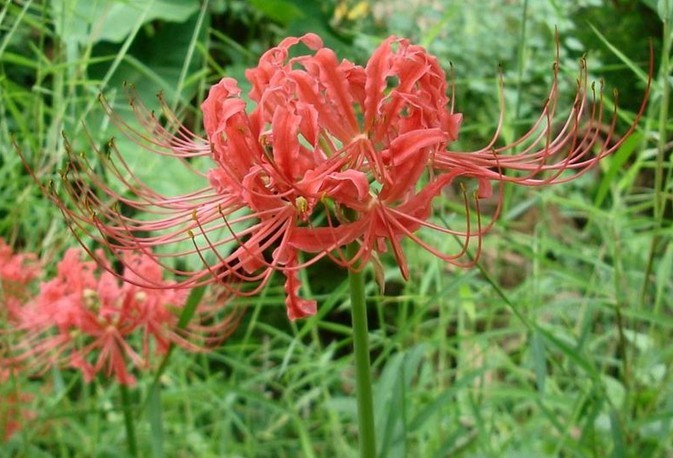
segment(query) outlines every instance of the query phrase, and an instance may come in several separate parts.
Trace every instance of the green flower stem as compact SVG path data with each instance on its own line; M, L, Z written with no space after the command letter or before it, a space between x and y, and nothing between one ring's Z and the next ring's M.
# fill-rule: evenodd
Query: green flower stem
M205 285L191 289L190 293L179 317L177 325L178 329L183 329L188 325L196 310L206 290ZM160 390L159 382L162 375L164 373L168 366L169 361L174 349L175 345L171 343L154 376L152 384L149 391L150 395L156 391ZM143 407L147 407L150 397L148 396Z
M668 131L669 108L671 93L671 86L669 78L671 70L671 63L670 56L673 39L671 37L671 6L669 0L659 2L663 25L662 38L662 49L659 69L660 73L661 91L659 110L656 165L654 171L654 202L653 206L654 220L654 227L650 243L650 248L641 291L641 306L644 310L649 303L648 296L648 291L656 257L658 252L663 252L660 246L661 230L663 225L665 205L668 198L665 194L665 184L669 181L664 179L665 159L669 138Z
M351 269L349 273L353 335L353 340L356 368L356 393L358 409L358 421L361 458L373 458L376 454L376 447L370 361L364 281L364 275L361 270L356 272ZM348 251L349 258L353 257L358 249L358 245L354 243L349 246Z
M127 386L121 383L119 385L122 403L122 407L126 432L126 440L130 456L137 458L138 454L137 444L135 432L135 426L133 416L130 394Z

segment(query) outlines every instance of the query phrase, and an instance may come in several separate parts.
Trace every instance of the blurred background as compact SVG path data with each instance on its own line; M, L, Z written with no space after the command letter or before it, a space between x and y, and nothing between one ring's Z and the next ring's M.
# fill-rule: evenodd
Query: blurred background
M587 58L590 78L605 86L607 120L614 109L613 89L618 89L617 133L626 131L644 96L651 46L656 69L648 109L635 134L600 167L571 184L546 189L504 188L502 215L485 241L479 266L468 271L446 266L412 244L408 246L411 282L402 279L392 257L383 257L387 289L382 296L372 277L368 283L378 431L382 457L673 456L673 346L673 298L671 232L671 161L669 140L670 6L667 0L473 0L459 3L449 0L150 0L5 0L0 7L0 235L18 251L38 252L49 272L67 248L78 244L55 206L42 193L20 159L21 151L42 181L59 189L59 172L67 162L66 139L98 168L92 144L102 149L112 136L136 175L161 193L178 194L204 186L193 182L179 162L145 153L118 133L97 102L101 92L125 121L135 123L123 85L131 82L143 103L156 108L159 91L191 131L202 134L200 106L210 86L226 76L235 77L247 93L244 69L255 66L261 54L287 36L315 32L341 57L364 65L372 51L390 34L408 38L436 55L455 86L455 110L465 116L458 141L450 148L469 151L486 145L495 131L501 111L499 81L504 80L505 118L500 140L507 144L525 133L544 107L554 76L552 66L559 52L560 115L571 110L582 56ZM310 271L303 292L319 300L318 316L292 324L286 319L281 279L272 282L260 296L238 302L249 311L232 339L212 353L196 356L176 353L162 379L162 402L148 410L142 402L153 377L140 378L135 393L141 456L236 457L356 456L357 438L346 272L323 262ZM0 445L0 456L123 456L124 432L117 393L108 379L85 385L76 373L56 371L21 382L30 395L24 429ZM464 210L461 196L437 214L438 222Z

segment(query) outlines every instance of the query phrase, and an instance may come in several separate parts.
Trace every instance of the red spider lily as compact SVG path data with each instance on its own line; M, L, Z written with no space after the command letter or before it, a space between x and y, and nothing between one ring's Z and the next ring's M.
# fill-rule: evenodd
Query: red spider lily
M13 249L0 237L0 333L6 321L11 321L16 315L21 303L29 297L30 293L29 288L32 281L40 275L41 267L35 254L29 253L14 253ZM31 400L30 395L18 391L10 380L16 373L3 365L0 358L0 385L3 389L0 395L0 441L8 441L13 434L21 428L23 421L31 418L35 415L22 407ZM0 344L0 350L5 352L3 340Z
M236 81L227 77L212 87L202 107L206 137L199 137L184 128L163 103L164 125L136 99L131 104L144 129L137 129L125 123L103 99L103 106L123 133L151 152L175 156L191 168L190 158L209 156L215 164L207 174L195 172L208 186L181 196L163 196L143 183L133 174L111 141L108 148L117 160L104 159L108 172L130 191L121 195L94 173L81 156L74 155L63 180L74 209L55 197L75 230L83 229L123 260L125 251L138 250L147 253L159 245L163 249L151 259L180 278L179 287L189 287L214 282L225 284L237 295L255 294L277 270L286 276L287 311L290 320L315 313L316 302L298 297L298 272L326 256L345 268L356 269L390 248L405 278L409 276L402 241L407 237L446 262L464 266L468 245L475 239L478 253L482 234L490 227L480 224L478 199L491 194L491 181L538 185L566 181L583 172L619 147L627 135L610 144L616 120L613 115L605 145L598 143L603 122L602 93L593 104L587 100L586 68L582 66L575 103L559 134L551 133L559 97L555 81L540 119L526 135L509 145L495 147L499 130L486 148L475 152L459 152L446 149L457 137L462 116L454 112L446 76L436 58L406 40L392 37L381 43L364 68L337 57L315 34L286 39L263 55L257 67L245 73L252 86L249 96L255 106L247 110ZM466 225L460 230L431 222L432 201L458 176L475 178L480 186L473 205L465 193ZM431 229L463 240L456 253L443 253L418 236L419 229ZM191 271L170 260L197 255L203 265ZM133 280L140 286L161 288L163 284L129 266L138 276ZM359 250L350 258L345 255L344 247L355 243ZM627 134L633 130L644 109L644 102Z
M1 363L24 370L43 370L53 366L68 366L79 369L89 382L100 372L116 378L119 383L131 385L136 382L128 366L143 369L149 367L153 357L166 353L171 344L175 343L191 350L199 350L194 333L220 331L197 323L199 329L182 331L177 328L178 318L175 312L183 306L187 291L173 288L171 283L162 281L162 270L146 257L128 252L125 257L126 270L122 276L127 282L121 282L108 270L99 273L95 261L81 261L81 251L70 248L58 266L57 276L52 280L42 283L39 294L20 308L13 318L10 329L5 332L15 344L8 347L9 356ZM137 274L165 287L159 289L144 289L132 283Z
M20 303L28 297L29 293L28 289L30 282L39 276L41 272L41 267L37 260L36 255L31 253L14 253L12 249L4 240L0 238L0 317L4 311L11 316L14 312Z

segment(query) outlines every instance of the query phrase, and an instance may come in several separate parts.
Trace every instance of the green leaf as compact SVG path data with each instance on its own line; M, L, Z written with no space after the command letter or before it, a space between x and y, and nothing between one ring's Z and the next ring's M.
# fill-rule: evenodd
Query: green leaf
M617 410L612 409L609 414L611 434L613 441L613 448L611 456L614 458L626 458L627 454L627 448L622 425Z
M652 9L652 10L657 11L658 4L658 0L641 0L641 2Z
M425 425L438 412L453 400L454 404L456 395L474 383L475 380L482 376L487 371L484 367L464 375L453 383L450 387L441 393L428 405L415 416L409 424L408 431L412 433L415 432Z
M185 328L193 316L205 292L205 287L202 286L191 289L185 305L181 314L179 318L178 328L182 329Z
M161 398L160 385L152 385L148 396L147 405L147 411L151 434L150 435L150 441L153 458L164 458L165 456L164 438L165 438L163 423L163 416Z
M107 88L118 89L125 83L133 84L135 91L144 103L150 104L156 99L156 95L160 90L171 107L178 97L184 103L189 101L195 90L194 86L180 85L185 79L197 73L202 66L203 56L195 52L195 33L200 36L199 42L205 39L206 29L196 15L187 21L180 23L163 23L150 33L144 29L137 36L107 84ZM118 53L118 45L109 43L101 43L94 48L94 54L98 56L114 55ZM103 64L90 67L91 77L102 81L108 69L107 65Z
M407 427L406 414L406 393L410 387L413 377L417 372L425 350L425 345L419 344L406 351L394 355L387 363L376 387L374 403L377 423L376 427L379 440L379 449L378 456L383 457L407 457L406 444Z
M608 40L605 35L600 32L592 23L590 26L593 31L611 52L625 64L642 82L647 83L649 79L648 74L639 67L634 61L629 58L619 49Z
M270 19L286 26L295 20L304 17L303 11L293 3L283 0L267 1L269 0L249 0L251 5Z
M671 284L671 278L673 278L673 244L667 244L665 252L662 256L656 274L656 285L655 308L656 312L660 310L662 304L666 303L666 298L669 298L673 296L673 284Z
M610 376L603 374L601 378L604 386L606 396L609 400L611 404L617 408L622 407L624 403L626 395L626 389L622 383L618 380Z
M636 132L628 138L616 152L606 161L610 165L607 171L604 175L600 183L594 202L595 207L600 207L607 196L611 186L614 181L617 174L632 155L636 148L640 143L642 139L642 134Z
M55 32L65 41L74 41L81 44L105 41L120 43L134 30L138 21L145 23L155 20L161 20L169 22L183 22L199 10L199 2L195 0L154 0L147 2L123 1L52 0L51 5L55 21Z
M545 390L545 384L547 371L544 339L538 330L534 330L531 339L531 349L533 360L533 367L536 378L537 387L540 394L543 394Z
M670 0L659 0L657 4L656 10L662 22L670 22L673 18L673 9Z

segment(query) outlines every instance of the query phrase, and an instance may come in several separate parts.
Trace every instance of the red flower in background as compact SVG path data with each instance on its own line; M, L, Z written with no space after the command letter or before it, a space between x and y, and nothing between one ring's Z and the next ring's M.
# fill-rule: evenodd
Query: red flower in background
M30 284L41 274L41 266L35 254L29 253L17 253L0 237L0 333L2 333L7 321L13 319L20 308L23 301L27 300L30 295ZM33 417L34 413L23 407L30 401L31 396L18 390L17 384L10 379L16 374L3 364L2 355L7 351L4 340L0 340L0 400L0 442L9 440L11 436L21 428L23 422Z
M141 182L125 164L112 141L109 148L119 158L115 163L105 160L110 172L131 192L120 194L98 177L77 154L64 180L74 208L56 198L75 229L83 229L128 265L127 251L143 251L155 264L176 274L180 284L167 286L158 277L130 266L136 286L152 288L192 287L212 282L225 283L236 295L256 294L275 270L284 274L289 319L315 314L316 302L298 297L298 272L326 256L345 268L361 268L367 261L390 248L405 278L409 275L402 240L409 239L447 262L467 266L464 256L471 241L476 240L478 252L482 235L488 228L480 224L478 199L491 194L491 181L536 185L562 182L573 178L619 147L641 117L645 101L629 130L617 141L598 144L603 125L602 94L594 104L587 101L586 68L582 66L575 103L559 133L551 134L559 95L555 81L539 120L523 138L505 146L496 146L499 126L492 142L477 152L456 152L447 148L457 137L462 117L453 111L445 74L436 58L406 40L392 37L381 43L364 68L337 57L315 34L286 39L263 55L257 67L246 71L253 106L248 110L236 81L227 77L212 87L202 106L206 137L198 137L177 123L175 116L166 110L167 128L136 100L131 103L145 130L138 130L123 122L104 100L104 106L123 133L152 152L176 156L192 169L187 159L208 155L215 165L206 173L207 187L182 196L163 196ZM457 229L438 225L430 219L433 200L457 177L475 178L480 186L473 200L464 195L468 223ZM455 253L443 253L419 235L420 228L458 237L464 243ZM190 270L172 259L198 256L203 266ZM356 256L346 257L344 247L357 244ZM613 115L607 137L611 137L616 123ZM154 247L162 247L160 254L150 255Z
M11 316L22 301L26 299L30 293L28 288L31 281L38 277L41 272L41 267L37 260L36 255L31 253L15 253L12 249L4 240L0 238L0 318L5 313Z
M158 355L165 354L171 344L178 344L190 350L200 350L199 340L195 338L199 333L211 334L220 332L219 326L209 327L197 320L192 329L182 330L178 328L178 314L185 302L187 291L173 288L173 283L163 281L161 269L147 257L129 252L124 254L125 272L121 275L126 281L122 282L107 269L100 272L95 261L81 261L81 250L69 249L58 266L56 277L41 284L39 294L16 309L5 332L11 345L7 350L8 355L1 363L5 366L29 372L40 372L54 366L78 368L88 382L100 373L115 377L120 384L132 385L136 382L130 368L147 369ZM157 284L163 284L163 288L148 289L137 286L132 282L139 277Z

